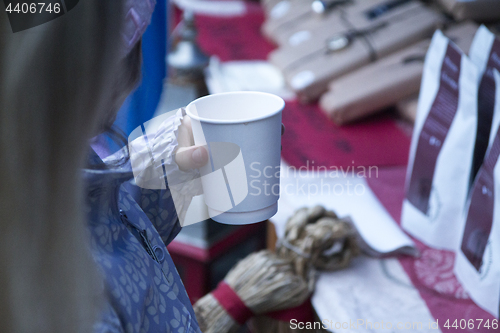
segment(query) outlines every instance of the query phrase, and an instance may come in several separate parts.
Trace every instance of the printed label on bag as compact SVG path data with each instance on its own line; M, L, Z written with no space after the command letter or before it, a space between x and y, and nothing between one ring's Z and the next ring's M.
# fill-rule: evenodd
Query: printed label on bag
M485 275L484 258L493 222L494 200L494 168L500 154L500 133L497 132L490 149L483 161L483 157L487 147L479 147L482 151L477 151L478 145L477 141L474 159L474 168L477 168L477 175L471 191L470 200L461 248L465 256L478 272ZM482 131L487 133L486 138L482 138L483 141L488 140L491 126L488 126L492 121L495 104L496 86L493 71L493 67L500 71L500 42L495 39L491 49L486 69L481 81L478 93L478 131Z
M479 271L483 263L483 259L492 227L493 222L494 200L494 169L500 154L500 133L497 133L490 150L487 155L483 164L480 168L471 193L469 208L461 246L461 250L472 265Z
M471 175L471 183L472 183L479 170L484 158L488 145L490 134L495 102L495 83L493 73L493 67L500 71L500 42L496 38L492 45L486 69L481 80L478 92L478 116L476 140L473 159L473 167Z
M450 128L458 107L458 102L459 92L458 88L460 73L461 55L459 51L449 44L442 65L440 79L440 85L434 101L426 119L419 137L409 186L406 194L408 201L424 214L428 215L432 212L433 218L438 215L437 207L430 208L431 195L435 168L440 151Z

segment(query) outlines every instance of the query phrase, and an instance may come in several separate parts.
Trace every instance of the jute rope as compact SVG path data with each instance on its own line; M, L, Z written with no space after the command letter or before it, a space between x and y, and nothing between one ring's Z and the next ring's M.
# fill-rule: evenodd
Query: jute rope
M265 250L250 255L238 263L227 275L223 282L236 294L229 293L229 298L237 298L240 303L239 308L243 307L250 313L248 325L254 333L291 333L320 332L324 330L291 329L290 322L273 319L267 315L278 310L294 308L307 303L313 291L318 271L325 270L329 271L344 268L349 264L351 258L358 253L353 226L347 220L339 219L336 214L317 205L311 208L301 208L287 221L285 236L277 245L275 253ZM237 332L240 324L237 320L242 321L247 320L228 313L231 304L221 305L220 286L216 290L200 299L194 307L197 318L204 333L226 333Z
M318 271L331 271L347 267L352 257L359 253L359 249L356 242L356 233L355 229L350 221L339 218L334 212L326 210L321 205L309 208L302 208L296 211L286 224L285 235L283 239L279 240L276 248L276 252L279 257L288 259L292 261L296 273L304 278L308 283L310 290L314 290L314 286Z

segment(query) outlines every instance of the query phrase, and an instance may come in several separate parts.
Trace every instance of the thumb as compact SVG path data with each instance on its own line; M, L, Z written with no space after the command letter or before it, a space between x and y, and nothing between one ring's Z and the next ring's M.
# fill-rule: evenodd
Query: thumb
M188 170L199 168L205 165L208 161L208 152L204 147L200 146L193 146L189 147L179 147L175 155L175 161L179 167L183 171L190 171Z

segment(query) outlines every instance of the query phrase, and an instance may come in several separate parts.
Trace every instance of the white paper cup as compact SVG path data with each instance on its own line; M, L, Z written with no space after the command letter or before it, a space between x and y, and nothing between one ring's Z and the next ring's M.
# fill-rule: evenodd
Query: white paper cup
M195 144L208 146L210 161L200 170L205 200L211 218L218 222L229 224L247 224L263 221L273 216L277 211L277 203L279 196L279 179L281 144L281 125L282 113L285 103L280 97L266 93L245 91L216 94L203 97L191 102L186 109L187 114L191 117Z

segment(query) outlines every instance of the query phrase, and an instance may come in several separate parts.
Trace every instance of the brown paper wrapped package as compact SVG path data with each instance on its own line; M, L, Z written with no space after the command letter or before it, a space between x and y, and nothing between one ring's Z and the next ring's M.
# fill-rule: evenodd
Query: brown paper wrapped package
M472 1L468 0L438 0L442 7L456 19L458 20L471 19L484 22L489 21L496 21L500 20L500 1L496 0L476 0Z
M308 54L304 55L305 51L301 49L302 57L292 62L287 61L287 66L282 69L287 83L297 94L300 100L306 102L317 99L326 90L329 82L369 63L375 59L380 58L431 36L434 31L443 21L443 17L439 14L418 3L406 3L408 4L378 18L369 32L354 37L344 49L328 53L327 43L311 45L306 45L309 50ZM276 64L277 57L271 57L272 62ZM287 57L296 59L296 55L291 54ZM360 31L356 26L355 30Z
M262 34L271 41L277 42L275 36L279 30L287 30L294 25L297 20L304 19L308 17L312 17L318 15L311 10L311 5L312 1L286 0L276 2L265 9L266 13L266 19L261 28Z
M323 54L326 54L326 45L328 40L335 36L342 36L353 30L361 31L375 27L386 22L390 22L394 19L404 19L404 17L415 13L414 11L423 8L423 5L417 2L411 2L398 7L375 19L370 20L366 15L366 11L374 7L370 2L356 6L359 10L348 15L344 12L337 11L330 14L324 25L318 26L313 29L305 29L296 32L289 37L285 44L280 47L269 54L269 61L283 71L289 70L295 66L306 63ZM310 38L298 40L297 35L309 34ZM378 1L377 6L384 2L385 1ZM358 40L363 38L358 36Z
M269 13L275 5L281 1L281 0L261 0L261 4L263 8L266 15L270 14ZM284 1L289 1L287 0L282 0Z
M320 102L321 109L337 124L345 124L374 113L384 108L395 104L399 101L418 93L423 69L423 60L431 40L425 40L395 53L374 63L359 69L331 82L328 91L321 97ZM447 29L445 34L463 50L468 51L473 38L478 27L475 23L465 22Z
M399 116L403 119L407 121L412 124L414 124L416 117L417 110L418 104L418 95L412 95L412 96L397 102L395 106L396 106L396 110Z
M366 16L364 12L369 9L387 2L389 0L352 0L352 1L336 6L326 13L318 14L313 12L310 3L308 6L298 5L294 8L290 8L288 17L282 17L281 22L270 19L263 24L263 32L267 36L281 47L296 45L297 38L292 36L304 36L306 33L309 39L313 38L316 40L325 39L333 34L343 32L350 28L350 25L342 22L344 18L357 22L357 28L364 28L372 23Z

